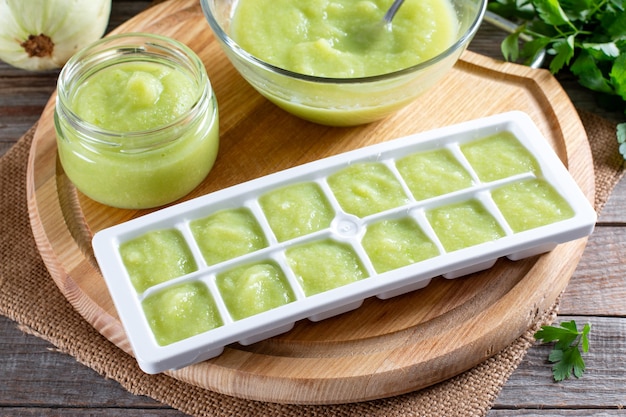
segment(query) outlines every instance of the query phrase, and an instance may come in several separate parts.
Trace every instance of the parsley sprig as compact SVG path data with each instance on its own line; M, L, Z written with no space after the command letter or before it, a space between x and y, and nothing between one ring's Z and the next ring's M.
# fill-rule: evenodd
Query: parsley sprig
M490 11L517 24L519 28L502 40L501 49L504 59L511 61L520 61L527 64L534 61L537 56L545 51L550 56L549 69L554 74L567 67L583 87L598 93L599 103L609 110L626 111L626 0L489 0L488 7ZM626 122L619 124L616 132L620 152L626 160ZM521 38L530 39L526 42L520 42Z
M534 337L538 340L542 340L544 343L555 342L554 348L549 355L549 361L553 363L552 371L554 380L558 382L569 378L573 373L576 378L580 378L583 374L585 370L585 363L582 357L581 350L585 353L589 351L589 335L591 328L591 324L585 324L580 332L574 319L568 322L563 322L557 326L542 326L540 330L535 333Z

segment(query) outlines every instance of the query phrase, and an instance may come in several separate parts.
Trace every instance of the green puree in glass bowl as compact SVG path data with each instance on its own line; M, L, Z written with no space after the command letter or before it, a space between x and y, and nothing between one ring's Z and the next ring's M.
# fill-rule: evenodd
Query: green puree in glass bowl
M453 44L455 38L458 22L450 2L446 0L406 0L394 18L392 29L377 25L390 5L390 0L314 0L308 1L286 0L239 0L232 21L232 37L243 49L273 65L298 73L323 77L344 78L364 77L392 72L416 65L437 55Z

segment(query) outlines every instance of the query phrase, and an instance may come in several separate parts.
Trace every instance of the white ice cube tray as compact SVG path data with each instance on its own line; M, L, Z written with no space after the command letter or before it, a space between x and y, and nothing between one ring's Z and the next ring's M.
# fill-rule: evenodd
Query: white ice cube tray
M269 175L166 208L98 232L93 239L94 252L140 367L149 374L179 368L220 355L225 346L233 343L250 344L290 330L296 321L304 319L318 321L359 307L365 298L375 296L384 299L425 287L433 277L454 278L491 267L498 258L505 257L515 260L549 251L558 244L586 236L592 232L597 217L589 202L529 117L522 112L509 112L394 140L337 155ZM223 322L221 326L164 346L158 344L142 308L142 300L149 294L182 282L203 282L211 294ZM133 287L120 255L120 244L150 232L164 229L177 229L182 233L197 263L196 271L139 292ZM240 320L233 320L216 286L215 276L222 271L260 260L271 260L282 269L295 295L295 301ZM281 242L277 241L258 203L258 197L284 186L303 182L314 182L320 185L336 214L329 228ZM362 162L381 162L387 165L402 184L410 202L406 205L359 218L342 210L326 181L327 177L350 165ZM366 278L307 297L285 258L285 250L305 242L328 238L351 246L367 273ZM190 231L189 223L195 219L203 218L221 210L246 207L253 213L266 236L268 247L213 265L207 265ZM551 185L573 209L573 217L529 230L514 233L491 198L491 191L504 184L539 177ZM377 273L361 244L361 240L368 226L382 219L412 217L439 249L439 255L383 273ZM413 153L448 148L472 176L472 185L468 188L420 201L414 199L394 165L395 161ZM423 214L430 208L470 199L478 200L500 225L506 235L495 240L450 252L446 251ZM492 182L481 182L460 150L461 145L490 136L503 131L510 131L534 157L540 169L536 172L527 172Z

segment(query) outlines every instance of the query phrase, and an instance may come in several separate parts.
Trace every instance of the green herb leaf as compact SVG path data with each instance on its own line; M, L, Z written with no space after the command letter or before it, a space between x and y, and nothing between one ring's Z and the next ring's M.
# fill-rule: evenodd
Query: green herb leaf
M626 101L626 52L619 55L613 64L610 74L609 73L611 82L614 87L617 94L622 97L622 99Z
M540 18L545 22L552 25L558 26L566 24L569 22L569 19L561 7L558 0L533 0L533 4Z
M553 47L556 52L554 59L550 62L550 71L553 73L557 73L563 66L568 65L570 61L574 54L574 44L575 36L571 35L564 39L557 40L553 43Z
M554 75L565 69L569 69L583 87L597 92L598 104L614 111L618 110L626 113L626 0L489 0L488 6L491 11L518 24L518 31L504 39L501 45L501 49L504 59L511 61L519 61L529 64L544 51L549 58L549 69ZM626 160L626 143L624 139L624 127L617 129L617 137L620 144L619 150ZM520 47L520 38L525 40Z
M552 371L554 380L558 382L569 378L572 374L577 378L581 378L586 368L580 349L584 352L588 352L589 346L589 335L591 328L591 324L585 324L580 332L577 328L576 321L562 322L559 326L542 326L540 330L535 333L534 338L545 343L556 342L554 347L549 355L548 360L553 363Z
M505 38L501 44L501 51L504 57L508 61L517 61L519 57L519 32L513 32Z

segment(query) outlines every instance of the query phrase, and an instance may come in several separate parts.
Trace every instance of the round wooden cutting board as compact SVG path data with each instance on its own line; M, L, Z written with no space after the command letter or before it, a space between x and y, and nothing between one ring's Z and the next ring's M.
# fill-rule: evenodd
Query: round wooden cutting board
M369 299L357 310L318 323L300 321L291 332L250 346L229 345L220 357L168 373L173 377L218 392L249 399L289 403L330 404L382 398L426 387L461 373L503 349L528 329L535 318L551 307L568 282L586 245L585 238L559 246L549 254L514 262L502 258L490 270L454 280L435 278L427 288L388 300ZM144 31L171 36L189 45L203 60L217 96L220 110L221 146L217 162L205 182L186 198L192 198L267 174L338 153L430 129L511 110L522 110L531 116L590 200L594 197L594 172L587 138L576 111L557 81L546 71L502 63L467 51L443 81L407 108L382 121L359 127L337 128L314 125L285 113L261 97L240 77L219 48L196 0L171 0L150 9L121 26L116 32ZM58 163L53 122L54 96L41 116L31 150L28 171L28 198L32 226L41 255L61 292L94 328L126 352L132 353L92 253L91 237L99 230L148 212L113 209L93 202L75 190Z

